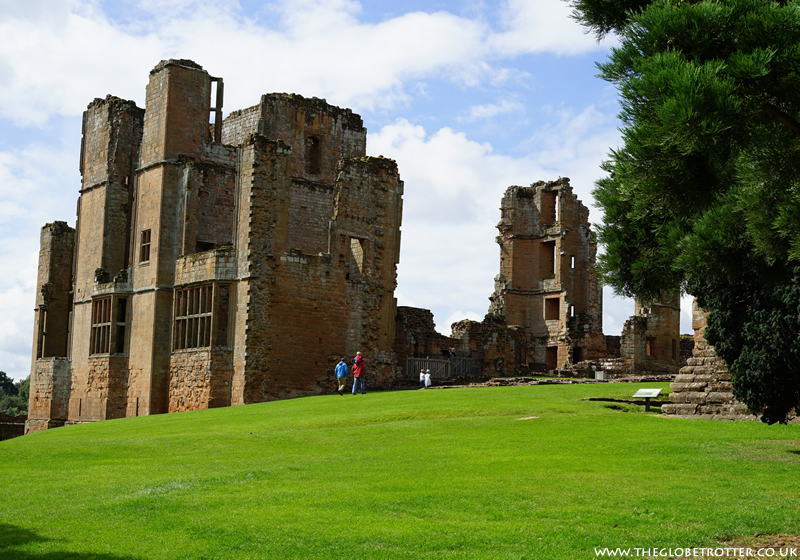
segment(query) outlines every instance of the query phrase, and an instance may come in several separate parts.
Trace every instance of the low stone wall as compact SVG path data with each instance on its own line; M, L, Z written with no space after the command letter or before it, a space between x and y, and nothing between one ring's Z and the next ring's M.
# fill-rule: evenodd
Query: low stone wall
M27 419L27 415L14 416L10 416L0 412L0 441L6 440L21 436L25 434L25 427Z

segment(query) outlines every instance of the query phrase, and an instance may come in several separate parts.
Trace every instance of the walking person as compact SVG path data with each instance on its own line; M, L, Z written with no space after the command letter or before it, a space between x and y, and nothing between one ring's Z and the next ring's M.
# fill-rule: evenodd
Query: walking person
M344 356L337 365L335 369L338 385L338 393L342 396L346 385L346 381L348 373L348 367L346 363Z
M355 395L357 394L357 389L360 379L361 383L361 393L365 395L364 370L364 362L361 356L361 352L357 352L357 354L354 359L353 370L354 381L353 385L352 394Z

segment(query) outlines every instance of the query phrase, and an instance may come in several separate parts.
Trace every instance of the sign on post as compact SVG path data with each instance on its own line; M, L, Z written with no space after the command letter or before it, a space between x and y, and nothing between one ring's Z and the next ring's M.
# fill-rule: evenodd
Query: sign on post
M639 389L633 396L633 398L645 398L645 409L648 413L650 409L650 399L658 397L662 391L662 389Z

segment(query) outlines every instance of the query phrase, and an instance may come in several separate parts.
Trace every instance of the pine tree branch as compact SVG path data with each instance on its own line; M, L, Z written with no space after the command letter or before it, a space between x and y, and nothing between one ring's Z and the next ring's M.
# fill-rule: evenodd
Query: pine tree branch
M786 113L769 103L764 104L764 110L767 115L788 128L793 132L792 139L800 138L800 124Z

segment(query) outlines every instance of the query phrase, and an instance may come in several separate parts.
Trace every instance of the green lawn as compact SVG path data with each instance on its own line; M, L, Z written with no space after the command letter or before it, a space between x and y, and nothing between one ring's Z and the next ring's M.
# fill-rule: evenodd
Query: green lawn
M628 404L616 411L608 402L583 401L588 397L628 398L641 386L667 388L667 383L499 387L335 395L220 409L112 421L61 428L0 443L0 558L24 560L205 559L218 558L449 558L570 559L595 558L594 547L703 546L731 536L800 532L800 427L671 419Z

